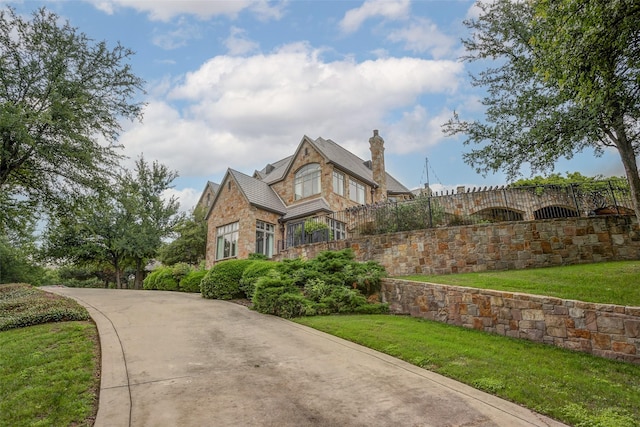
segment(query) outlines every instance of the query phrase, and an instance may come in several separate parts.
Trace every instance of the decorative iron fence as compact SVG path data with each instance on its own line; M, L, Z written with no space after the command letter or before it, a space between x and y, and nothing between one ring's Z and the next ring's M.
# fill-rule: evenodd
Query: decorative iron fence
M288 247L311 243L340 240L345 238L446 226L466 225L510 221L524 221L557 218L603 215L634 215L629 187L624 181L600 181L584 184L491 187L467 189L461 187L455 192L427 193L410 200L357 206L322 217L309 218L287 225L287 239L283 246Z

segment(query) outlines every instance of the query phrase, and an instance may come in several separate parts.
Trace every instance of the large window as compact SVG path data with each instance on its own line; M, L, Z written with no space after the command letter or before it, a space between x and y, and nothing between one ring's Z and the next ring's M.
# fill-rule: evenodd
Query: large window
M345 190L345 177L343 173L334 170L333 175L333 191L337 194L341 196L344 196Z
M349 198L354 201L361 204L365 204L365 188L363 184L352 179L349 179Z
M275 231L275 225L267 223L260 221L256 221L256 246L255 253L262 254L270 258L273 256L274 241Z
M238 246L238 222L217 228L217 233L216 260L233 257L237 256Z
M301 199L321 192L321 170L320 165L316 163L317 164L309 164L302 167L295 175L295 199Z

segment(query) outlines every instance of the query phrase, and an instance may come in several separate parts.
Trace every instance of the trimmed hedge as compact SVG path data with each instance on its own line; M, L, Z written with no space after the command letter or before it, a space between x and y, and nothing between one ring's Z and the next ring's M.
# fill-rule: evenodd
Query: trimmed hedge
M184 292L199 293L202 280L207 273L207 270L193 270L190 272L180 280L179 285L180 290Z
M201 281L201 293L203 298L228 300L238 298L244 298L244 293L240 289L240 281L244 272L247 267L257 261L246 259L233 259L217 263L210 269Z

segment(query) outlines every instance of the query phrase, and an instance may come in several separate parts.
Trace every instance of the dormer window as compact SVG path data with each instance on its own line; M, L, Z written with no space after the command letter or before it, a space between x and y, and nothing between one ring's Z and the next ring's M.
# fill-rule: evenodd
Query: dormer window
M295 199L297 200L321 193L321 169L320 165L316 163L311 164L308 164L299 169L295 174L294 185Z

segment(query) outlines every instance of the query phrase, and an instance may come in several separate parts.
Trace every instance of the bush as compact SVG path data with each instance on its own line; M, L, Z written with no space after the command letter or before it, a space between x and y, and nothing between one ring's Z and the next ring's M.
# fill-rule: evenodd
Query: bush
M245 270L251 264L256 261L245 259L232 259L215 264L207 273L202 280L201 285L201 293L204 298L230 300L228 299L240 298L244 297L244 293L240 289L240 281Z
M157 288L156 284L160 269L156 269L150 273L143 281L143 289L148 290L156 290Z
M156 288L159 290L174 291L178 291L178 282L173 275L173 271L172 267L162 267L158 269L158 274L156 278Z
M180 280L179 285L180 290L184 292L189 292L196 293L200 292L200 288L201 282L204 277L207 273L207 270L193 270L190 272Z
M189 264L182 262L173 265L171 268L172 275L175 280L179 283L184 277L190 273L193 269Z
M268 272L274 270L278 264L271 261L261 260L257 260L247 267L243 273L239 287L248 299L252 299L255 291L255 284L260 278L266 276Z
M280 297L285 294L302 295L300 289L293 284L291 279L284 277L280 274L274 271L261 278L256 282L254 295L252 300L254 309L261 313L279 315L280 311Z
M174 278L173 271L173 267L159 267L146 277L143 282L143 289L150 290L161 290L174 291L178 290L178 281Z

